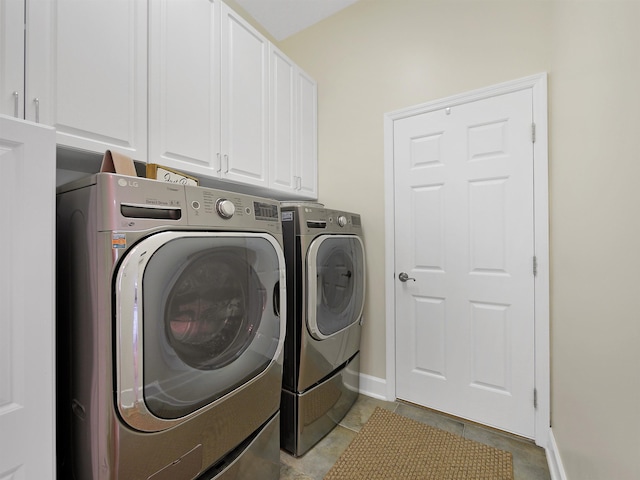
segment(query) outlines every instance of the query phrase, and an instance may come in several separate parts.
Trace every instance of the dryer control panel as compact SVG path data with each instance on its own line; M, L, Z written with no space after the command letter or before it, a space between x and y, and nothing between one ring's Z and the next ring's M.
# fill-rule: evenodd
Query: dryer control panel
M322 233L362 234L361 222L361 218L359 214L343 211L328 209L320 204L307 204L301 203L294 205L283 207L283 221L293 221L298 223L299 234L304 235L316 235Z

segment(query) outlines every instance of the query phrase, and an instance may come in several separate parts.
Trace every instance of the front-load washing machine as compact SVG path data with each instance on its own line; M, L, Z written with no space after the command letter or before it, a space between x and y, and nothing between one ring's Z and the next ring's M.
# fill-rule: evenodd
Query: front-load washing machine
M285 327L285 273L279 203L273 200L212 189L102 173L59 187L57 197L58 299L57 303L58 391L58 478L84 480L279 479L279 412Z
M281 444L283 449L295 456L301 456L337 425L357 399L359 386L359 353L365 290L365 256L360 215L326 208L321 204L301 203L282 203L283 236L287 275L287 320L281 412Z

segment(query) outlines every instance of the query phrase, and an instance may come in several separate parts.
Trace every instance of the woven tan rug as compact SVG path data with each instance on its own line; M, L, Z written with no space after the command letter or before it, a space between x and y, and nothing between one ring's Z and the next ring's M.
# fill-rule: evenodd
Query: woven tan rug
M429 480L513 480L513 469L511 453L438 429L377 407L373 414L325 477L324 480Z

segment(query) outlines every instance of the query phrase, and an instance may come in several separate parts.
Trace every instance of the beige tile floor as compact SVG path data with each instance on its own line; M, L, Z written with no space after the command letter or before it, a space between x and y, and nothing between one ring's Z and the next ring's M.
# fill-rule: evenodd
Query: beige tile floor
M281 480L321 480L353 439L377 406L462 436L513 453L514 480L551 480L544 450L529 441L441 414L430 410L399 402L388 402L361 395L352 408L339 425L306 454L300 458L296 458L281 450Z

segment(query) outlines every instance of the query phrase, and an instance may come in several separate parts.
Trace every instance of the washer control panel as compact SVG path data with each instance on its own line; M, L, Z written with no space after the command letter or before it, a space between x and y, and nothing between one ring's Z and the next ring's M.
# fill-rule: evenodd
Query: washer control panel
M200 186L184 186L186 197L188 225L200 225L215 228L230 228L267 230L276 233L281 233L280 207L278 201L261 197Z

